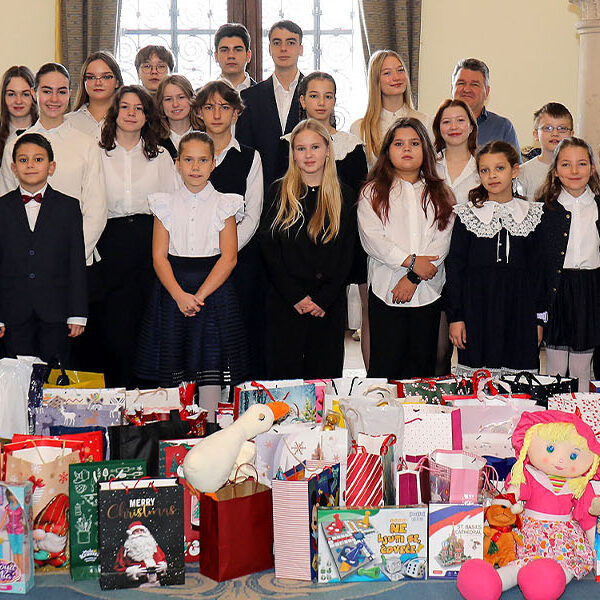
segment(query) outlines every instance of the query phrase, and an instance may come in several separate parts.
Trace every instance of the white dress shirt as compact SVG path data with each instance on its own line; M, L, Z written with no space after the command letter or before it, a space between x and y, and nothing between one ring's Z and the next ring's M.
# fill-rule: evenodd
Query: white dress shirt
M284 133L286 124L294 93L299 81L300 72L298 69L294 80L291 82L288 90L285 89L278 79L275 72L272 77L274 92L281 128L281 133Z
M558 198L558 202L571 214L571 220L567 248L565 254L563 267L567 269L595 269L600 268L600 239L596 224L598 217L598 210L593 193L588 186L583 194L578 197L574 197L563 188Z
M414 185L397 178L390 189L388 220L384 223L373 210L370 197L372 184L362 190L358 205L358 225L361 242L368 255L368 281L375 295L390 306L417 307L432 303L440 298L445 279L444 261L449 249L453 220L451 219L445 230L440 231L434 219L433 207L428 206L427 215L422 207L422 193L424 189L424 181L418 181ZM392 303L392 291L399 281L409 270L401 264L412 254L419 256L440 256L434 263L439 269L432 279L419 283L411 300L400 305Z
M228 79L221 73L217 79L218 80L223 81L227 83L237 91L240 92L245 89L251 87L251 79L248 73L245 71L245 76L243 81L239 84L237 86L233 86L232 82Z
M41 203L31 199L25 205L25 209L28 222L31 231L33 232L38 218L41 206ZM41 193L42 199L47 189L47 183L41 189L32 193L25 190L19 185L19 191L21 195L34 196ZM67 324L73 324L85 326L87 323L87 317L78 317L74 316L67 319ZM0 327L5 327L4 323L0 322Z
M161 193L151 194L148 198L151 211L161 222L169 234L169 254L181 257L208 257L220 254L219 234L225 226L225 220L234 215L237 223L243 218L243 197L236 194L223 194L216 191L209 181L204 189L194 194L185 187L173 193Z
M89 110L89 104L85 103L78 110L66 114L65 119L69 120L72 126L83 133L93 138L98 142L100 139L102 126L104 122L104 118L99 121L98 122Z
M444 178L446 183L452 190L455 196L457 204L461 204L468 201L468 194L470 190L480 186L480 178L477 169L475 158L471 156L461 173L452 182L449 174L444 149L437 163L440 176Z
M535 201L535 193L544 182L548 172L550 165L541 161L539 157L535 157L521 165L520 164L519 174L517 179L521 186L523 194L531 201Z
M243 219L239 222L237 230L238 242L238 250L241 250L250 240L257 231L260 221L262 211L264 190L263 180L262 163L258 152L254 150L254 158L246 180L246 193L244 197ZM216 165L220 166L230 148L240 151L240 146L238 141L232 136L228 145L216 157Z
M179 144L182 138L193 130L191 125L189 129L182 134L177 133L171 129L169 137L173 143L175 148L178 152L179 148Z
M86 264L91 265L99 256L95 248L106 224L107 214L107 201L101 159L101 151L94 139L73 127L70 120L64 120L62 124L47 131L38 120L26 133L39 133L45 136L52 145L56 167L54 174L47 181L54 189L79 200L83 219ZM18 181L11 170L12 152L16 139L15 137L5 148L1 168L1 194L5 194L18 187Z
M109 151L102 151L102 159L108 199L108 218L116 218L139 214L152 214L147 201L149 194L160 192L171 192L177 190L179 186L177 175L173 162L169 154L164 150L154 159L148 161L143 152L141 138L137 145L130 150L126 150L116 142L116 147Z

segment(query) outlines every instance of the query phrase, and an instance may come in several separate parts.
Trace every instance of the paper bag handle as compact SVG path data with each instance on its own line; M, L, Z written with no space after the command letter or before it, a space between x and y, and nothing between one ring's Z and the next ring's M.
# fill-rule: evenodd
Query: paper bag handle
M254 481L254 489L253 493L257 493L256 492L258 485L258 473L256 468L254 464L250 463L242 463L237 466L234 477L233 481L230 482L233 487L234 491L234 498L235 496L235 490L238 485L248 480ZM251 477L247 477L241 480L242 481L237 481L239 469L243 466L247 466L251 467L254 471L256 476L253 480Z
M146 395L161 393L163 393L165 397L165 402L169 401L168 400L168 392L165 388L161 387L155 389L142 391L138 389L135 391L137 391L137 395L133 403L134 404L139 400L141 396Z

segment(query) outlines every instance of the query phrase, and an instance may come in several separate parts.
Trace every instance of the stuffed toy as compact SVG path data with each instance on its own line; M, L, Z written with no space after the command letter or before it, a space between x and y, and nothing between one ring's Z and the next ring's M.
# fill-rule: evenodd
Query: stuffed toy
M489 507L485 509L484 516L487 524L484 528L484 559L492 565L502 567L516 559L516 545L524 545L517 530L521 528L522 522L520 514L516 514L512 510L520 511L515 498L514 494L499 494L494 499Z
M458 590L466 600L498 600L504 591L518 584L526 600L557 600L573 578L581 579L591 571L594 565L592 549L596 518L589 513L597 508L598 501L594 501L594 493L590 480L599 478L600 445L591 428L576 414L549 410L534 413L524 412L513 434L512 441L518 459L510 474L508 490L523 506L522 546L517 546L516 560L495 570L489 562L476 559L464 562L457 579Z

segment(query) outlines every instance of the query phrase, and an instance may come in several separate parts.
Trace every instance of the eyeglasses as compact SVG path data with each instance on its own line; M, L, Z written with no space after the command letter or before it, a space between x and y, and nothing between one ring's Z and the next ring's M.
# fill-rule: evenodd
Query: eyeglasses
M143 63L140 67L141 71L145 73L150 73L155 69L157 73L162 74L166 72L168 68L168 65L164 63L153 64L151 63Z
M110 74L106 74L98 76L96 76L89 74L85 74L84 78L86 82L99 81L103 81L108 82L114 79L115 77L114 75Z
M572 130L571 128L563 126L557 126L547 125L539 128L541 130L547 133L551 133L555 131L555 130L560 134L565 134L571 132Z

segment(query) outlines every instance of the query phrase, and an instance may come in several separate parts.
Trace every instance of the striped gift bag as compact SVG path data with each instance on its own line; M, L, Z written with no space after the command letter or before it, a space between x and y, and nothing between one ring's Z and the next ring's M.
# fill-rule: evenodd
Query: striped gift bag
M357 440L353 440L351 453L348 457L345 499L347 506L383 506L384 483L383 462L382 457L386 455L389 449L396 441L396 436L392 434L384 435L369 435L360 433Z

